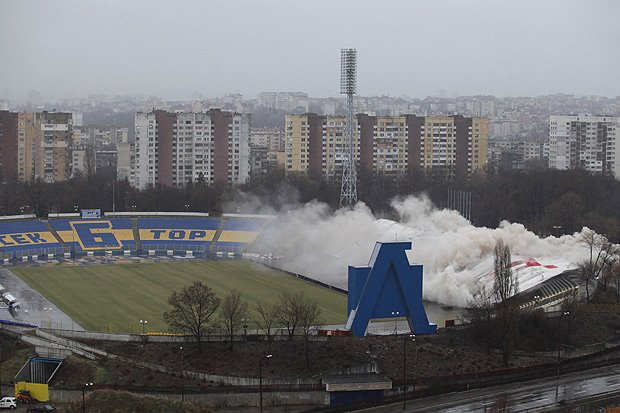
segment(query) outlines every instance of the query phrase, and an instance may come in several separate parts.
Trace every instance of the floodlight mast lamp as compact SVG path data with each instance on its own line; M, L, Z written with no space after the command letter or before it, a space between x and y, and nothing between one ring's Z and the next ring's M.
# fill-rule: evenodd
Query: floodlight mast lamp
M341 94L347 94L347 100L346 142L343 155L343 167L341 191L340 202L340 207L354 206L357 202L357 189L356 185L357 177L354 152L353 103L353 96L356 92L357 64L357 51L354 49L341 49Z

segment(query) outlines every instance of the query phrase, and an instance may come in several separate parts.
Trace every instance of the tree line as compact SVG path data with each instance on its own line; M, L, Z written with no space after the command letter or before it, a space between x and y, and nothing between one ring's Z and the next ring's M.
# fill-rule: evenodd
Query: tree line
M315 326L320 323L321 310L316 301L301 292L294 293L287 290L281 290L276 301L267 303L259 302L253 306L236 290L231 290L222 300L209 286L197 280L192 284L172 293L168 298L169 310L163 313L163 318L171 331L186 334L195 338L199 351L202 351L202 338L212 331L224 331L229 339L230 351L234 346L234 337L243 329L243 335L247 333L249 319L254 321L258 328L266 338L268 352L278 330L285 331L290 342L296 334L301 334L305 342L306 365L309 365L309 338Z
M465 191L471 195L471 222L478 226L496 227L502 220L521 223L540 236L571 234L586 225L615 243L620 242L620 182L610 176L591 174L582 170L561 171L545 169L528 171L492 173L475 173L469 176L458 176L447 170L413 171L404 175L394 176L371 174L360 171L358 178L358 198L365 203L377 214L389 216L394 213L389 204L394 197L425 193L439 208L448 207L449 191ZM217 213L226 212L260 213L259 205L281 210L283 205L293 205L314 200L326 203L335 209L339 206L340 182L313 178L304 174L286 174L281 170L273 170L266 174L252 177L247 184L233 186L222 183L208 185L201 181L187 183L183 188L156 186L141 190L131 187L128 181L115 181L109 176L94 175L84 179L48 184L38 181L27 183L8 182L0 184L0 215L10 215L29 212L44 216L51 212L72 212L77 208L98 208L109 211L188 211Z

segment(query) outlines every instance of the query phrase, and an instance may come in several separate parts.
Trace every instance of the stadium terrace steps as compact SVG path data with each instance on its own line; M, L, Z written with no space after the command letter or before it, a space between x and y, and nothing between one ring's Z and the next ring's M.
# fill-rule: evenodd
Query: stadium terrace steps
M268 219L254 218L242 218L224 217L222 219L221 232L214 243L216 252L244 252L249 246L256 239L267 223Z
M210 244L210 252L215 253L217 252L216 244L220 237L222 233L224 221L224 219L222 219L215 234L213 239L216 240Z
M536 286L518 294L516 297L522 301L521 308L535 308L546 305L551 305L568 296L577 294L578 290L578 285L570 280L570 273L564 273L547 280Z
M138 218L132 216L131 220L136 248L136 250L141 251L142 249L141 241L140 236L138 225Z
M68 248L68 247L64 242L60 236L58 234L52 227L51 222L50 224L49 220L41 220L49 231L57 240L63 247L64 248Z

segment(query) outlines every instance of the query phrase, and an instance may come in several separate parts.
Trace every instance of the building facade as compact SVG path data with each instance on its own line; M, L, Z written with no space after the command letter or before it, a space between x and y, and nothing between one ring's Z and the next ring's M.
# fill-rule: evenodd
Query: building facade
M618 130L620 118L608 116L574 115L559 116L553 115L549 117L549 167L562 170L580 168L595 173L613 174L616 178L620 179L620 158L616 155L620 149L620 134Z
M29 182L40 179L47 183L64 181L70 178L72 166L73 120L71 113L51 112L26 112L14 113L4 111L0 113L0 168L3 181L16 180L22 182Z
M0 183L4 182L17 181L18 149L17 145L18 141L18 114L3 110L0 113Z
M354 132L354 151L359 169L370 173L390 175L401 175L415 169L444 169L457 173L466 174L482 170L486 167L489 121L485 118L467 118L460 116L438 117L418 117L413 115L395 116L372 116L360 114L355 117ZM327 179L335 179L341 176L346 136L345 131L345 116L322 116L311 114L285 116L285 148L286 164L285 169L287 173L300 172Z
M203 181L211 185L216 182L241 183L246 181L249 175L249 115L213 110L206 112L188 112L172 113L160 110L156 110L147 113L137 112L135 120L135 141L134 145L131 177L132 185L139 188L145 188L151 185L182 186L189 182Z
M263 92L259 94L259 104L265 108L281 110L288 112L305 112L309 111L310 99L307 94L303 92Z

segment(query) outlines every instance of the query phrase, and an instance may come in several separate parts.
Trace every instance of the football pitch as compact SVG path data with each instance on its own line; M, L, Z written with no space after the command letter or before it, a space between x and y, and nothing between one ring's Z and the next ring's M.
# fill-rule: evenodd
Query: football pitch
M246 261L196 261L176 263L155 263L19 268L12 270L30 286L38 291L86 329L92 331L132 332L141 333L143 326L139 321L147 320L146 330L152 332L167 332L167 326L163 321L163 312L168 309L167 299L171 292L182 288L196 281L201 281L210 287L221 299L233 289L240 291L250 305L249 330L256 329L256 315L252 313L256 302L275 303L282 289L293 293L301 291L318 302L321 312L320 320L324 323L344 323L346 319L346 295L313 284Z

